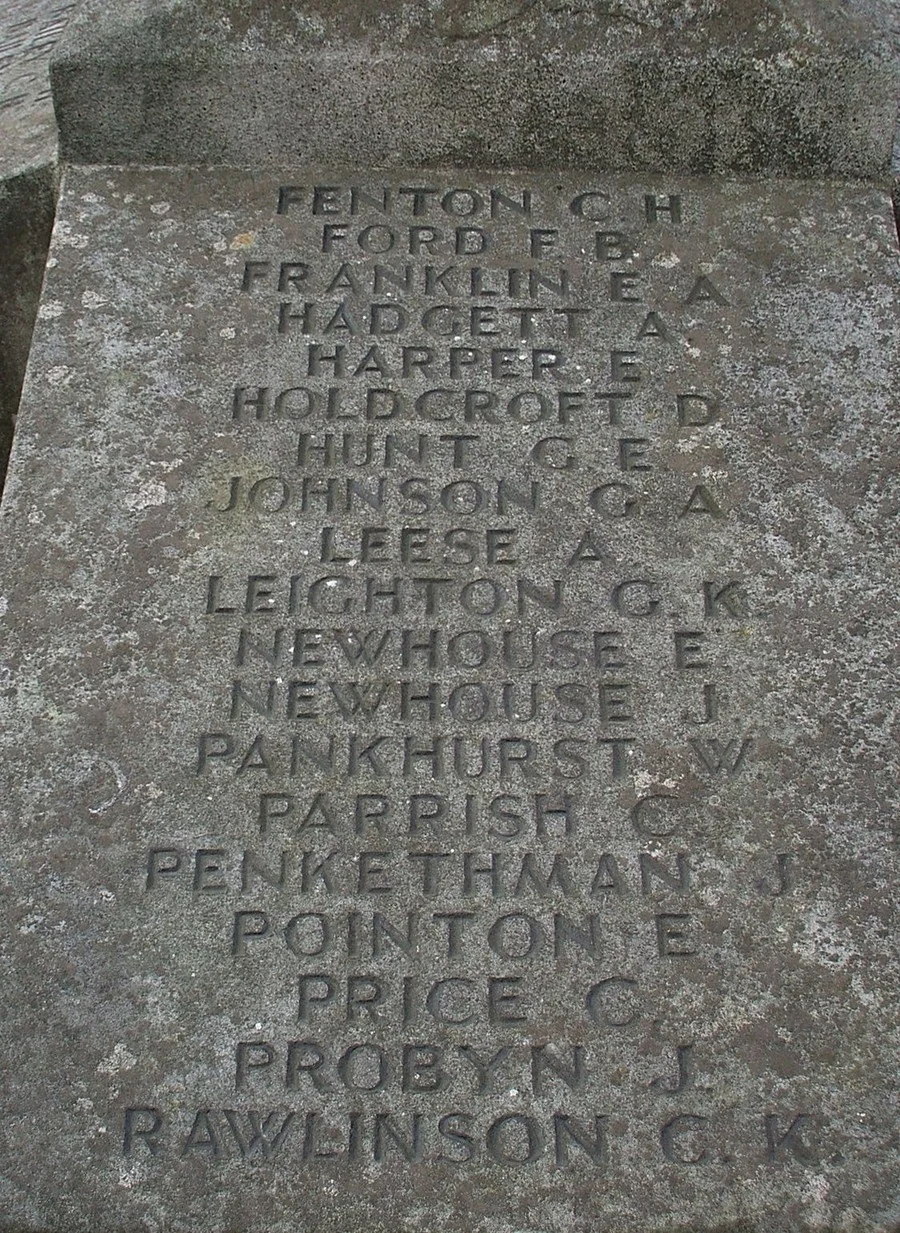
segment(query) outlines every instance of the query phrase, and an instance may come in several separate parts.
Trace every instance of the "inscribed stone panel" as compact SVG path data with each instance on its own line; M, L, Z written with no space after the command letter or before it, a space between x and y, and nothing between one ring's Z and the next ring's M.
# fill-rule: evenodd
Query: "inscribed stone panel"
M888 198L872 188L584 176L483 179L467 173L220 172L72 169L67 174L3 513L4 741L4 1228L474 1231L890 1230L897 1217L891 1134L889 805L897 783L888 720L896 695L886 668L895 624L896 544L886 534L896 435L888 410L896 359L896 257Z

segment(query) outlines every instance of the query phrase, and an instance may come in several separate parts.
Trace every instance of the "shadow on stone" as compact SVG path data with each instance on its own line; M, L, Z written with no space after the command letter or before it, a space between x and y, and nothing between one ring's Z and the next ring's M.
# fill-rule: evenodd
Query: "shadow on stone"
M0 488L5 477L19 399L23 383L54 217L58 176L56 165L45 164L0 181L0 284L6 291L0 299Z

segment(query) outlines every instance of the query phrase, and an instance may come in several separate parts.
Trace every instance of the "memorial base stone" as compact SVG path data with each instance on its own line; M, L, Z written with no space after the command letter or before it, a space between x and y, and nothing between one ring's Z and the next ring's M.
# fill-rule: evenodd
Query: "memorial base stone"
M248 165L331 162L360 166L461 166L780 174L803 176L873 177L886 174L897 113L897 59L883 21L866 21L856 6L800 0L709 0L688 6L679 0L626 0L562 5L541 0L441 0L423 4L278 0L261 4L240 0L89 0L52 66L63 156L73 162Z
M896 692L886 667L896 634L895 417L897 252L889 195L875 187L577 174L490 177L469 172L222 171L67 169L2 512L2 968L0 1228L12 1233L348 1233L752 1233L888 1233L896 1228L894 878L889 826L898 773L889 724Z

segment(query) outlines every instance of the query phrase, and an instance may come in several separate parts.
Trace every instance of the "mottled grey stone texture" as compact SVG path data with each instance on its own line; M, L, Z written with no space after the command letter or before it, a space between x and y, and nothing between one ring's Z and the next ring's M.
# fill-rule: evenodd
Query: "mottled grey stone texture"
M439 0L434 4L370 4L360 0L254 3L249 0L175 3L169 0L94 1L52 69L63 151L72 161L249 164L328 160L355 165L396 165L723 171L858 177L883 174L888 166L897 105L897 73L882 26L870 26L841 4L790 0L709 0L688 6L677 0L613 0L600 4L557 4L547 0Z
M0 290L0 484L5 469L52 224L56 183L56 134L47 68L51 51L77 4L63 0L6 0L0 12Z
M853 0L852 9L867 21L874 23L888 41L895 64L900 63L900 6L893 0ZM891 166L893 178L895 211L900 231L900 122L895 129Z
M0 1033L0 1228L6 1233L398 1233L889 1233L896 1228L894 866L889 839L897 779L890 658L896 634L896 246L887 194L871 187L568 175L488 180L467 173L199 172L70 168L65 181L2 512L2 1029Z

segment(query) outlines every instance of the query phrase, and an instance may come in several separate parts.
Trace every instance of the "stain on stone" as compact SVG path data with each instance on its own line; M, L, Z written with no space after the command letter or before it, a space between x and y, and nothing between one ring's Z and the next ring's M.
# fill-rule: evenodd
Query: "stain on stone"
M0 286L3 290L0 300L0 487L4 478L27 363L32 332L54 217L57 174L54 165L47 164L0 181Z

